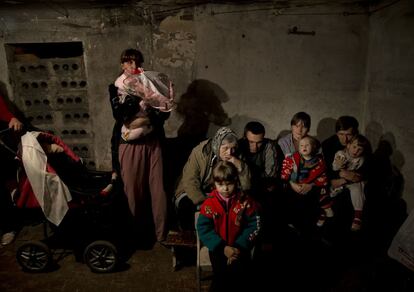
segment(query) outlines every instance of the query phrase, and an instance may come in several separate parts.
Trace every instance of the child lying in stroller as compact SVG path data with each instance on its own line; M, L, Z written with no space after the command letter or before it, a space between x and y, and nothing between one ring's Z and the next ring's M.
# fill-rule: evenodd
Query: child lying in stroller
M28 132L22 136L17 155L22 165L18 176L19 180L14 199L18 208L41 208L47 220L45 224L52 223L51 228L53 232L52 236L45 235L45 239L38 241L28 241L17 249L17 260L24 270L35 272L43 271L49 267L52 260L51 248L59 247L60 242L67 248L69 242L74 248L75 256L77 251L82 251L82 258L93 272L108 272L113 271L119 262L117 245L122 236L118 228L114 228L118 216L114 215L112 202L100 200L99 191L108 180L110 173L88 171L80 159L59 137L43 132Z
M56 136L43 132L28 132L21 137L21 143L19 148L18 155L24 167L24 171L21 171L19 181L18 196L15 201L18 207L27 207L32 208L37 207L41 207L45 216L49 221L57 226L60 224L69 208L68 203L72 198L69 189L58 175L54 166L52 166L54 161L50 154L63 153L74 163L79 163L80 159L61 139Z

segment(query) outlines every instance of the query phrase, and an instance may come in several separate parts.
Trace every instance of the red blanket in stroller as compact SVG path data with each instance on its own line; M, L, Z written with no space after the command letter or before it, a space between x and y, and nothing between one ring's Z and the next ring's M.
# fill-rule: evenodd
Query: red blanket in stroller
M53 135L42 132L28 132L21 137L21 147L19 155L23 165L24 170L19 174L18 195L15 202L18 207L29 207L27 208L41 207L46 218L55 225L59 225L69 208L68 203L72 198L68 188L62 180L58 176L55 169L48 163L48 156L54 154L50 153L51 145L58 149L75 162L79 162L80 158L59 138Z

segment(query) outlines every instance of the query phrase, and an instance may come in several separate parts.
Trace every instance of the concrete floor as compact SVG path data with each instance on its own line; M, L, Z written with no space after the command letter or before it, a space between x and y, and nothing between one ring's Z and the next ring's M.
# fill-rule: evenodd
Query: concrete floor
M172 291L196 291L196 265L184 266L178 271L173 271L171 253L169 249L157 243L150 250L136 250L119 272L105 274L97 274L90 271L87 265L76 261L74 254L70 252L62 254L63 250L57 250L53 257L57 262L53 270L45 273L28 273L23 271L16 260L16 251L18 247L42 233L42 225L25 227L20 233L17 240L13 244L0 248L0 291L16 292L29 291L142 291L161 291L165 292Z
M259 250L251 279L248 280L256 286L255 291L304 291L304 289L321 292L357 292L382 291L403 292L414 291L414 274L375 250L374 246L368 248L363 238L351 238L341 246L333 246L320 238L301 239L294 233L285 233L283 237L279 237L269 250ZM74 254L69 251L56 250L54 254L55 265L52 270L42 273L28 273L23 271L16 260L16 249L29 240L37 239L44 232L41 224L23 228L15 242L8 246L0 248L0 291L14 292L33 291L161 291L197 291L196 267L194 262L189 261L178 270L173 272L171 250L157 243L152 248L135 250L119 270L108 274L98 274L91 272L86 264L76 261ZM208 291L209 281L202 281L202 291ZM190 249L185 253L195 258L194 250Z
M310 229L305 232L287 227L274 227L276 232L269 240L270 244L259 246L256 250L251 278L242 280L254 285L254 291L302 291L306 290L321 292L374 292L379 291L406 292L414 292L414 273L389 258L386 253L390 240L395 231L395 227L389 228L376 220L374 224L367 222L366 228L358 233L350 232L347 225L346 231L338 231L338 222L330 221L321 229ZM56 249L53 256L55 264L50 271L42 273L28 273L23 271L16 260L16 251L24 242L44 239L43 224L28 220L12 245L0 248L0 291L14 292L35 291L139 291L150 292L154 291L173 292L197 291L195 249L187 247L181 250L181 258L185 264L175 272L172 266L172 255L170 249L157 243L143 248L136 245L123 254L124 262L115 273L97 274L90 271L87 265L77 261L72 250ZM93 221L80 207L65 217L72 228L58 227L66 231L68 235L62 242L66 243L71 240L77 241L94 231L94 226L88 226L87 222ZM120 210L116 216L98 204L102 226L106 226L106 219L127 222L119 215L127 212ZM210 281L203 281L202 291L207 291ZM119 232L129 236L131 228L126 225L126 230ZM128 237L117 236L122 244L128 241ZM86 234L80 235L82 229L86 229Z

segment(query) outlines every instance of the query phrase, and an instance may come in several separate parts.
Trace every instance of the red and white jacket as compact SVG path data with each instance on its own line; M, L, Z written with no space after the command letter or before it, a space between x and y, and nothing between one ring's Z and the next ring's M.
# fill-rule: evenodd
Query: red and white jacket
M301 162L302 158L299 152L296 152L291 155L287 156L283 161L281 175L281 179L285 181L290 181L300 183L313 184L319 187L326 187L328 183L326 172L326 166L324 160L322 156L318 154L317 158L316 166L310 169L309 173L307 177L303 179L298 179L298 174L300 170Z

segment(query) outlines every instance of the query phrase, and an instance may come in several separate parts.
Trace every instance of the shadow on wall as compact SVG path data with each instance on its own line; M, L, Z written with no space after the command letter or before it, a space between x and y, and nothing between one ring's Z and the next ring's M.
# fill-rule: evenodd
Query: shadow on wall
M325 118L324 118L319 121L316 132L316 138L321 142L325 140L335 134L335 129L336 119L329 117Z
M166 180L166 190L170 193L174 192L176 182L181 173L183 167L186 162L191 151L197 144L206 139L210 124L221 126L225 126L230 125L231 121L221 104L229 100L227 93L218 85L208 80L198 79L192 82L188 87L186 92L179 99L176 111L183 119L183 123L178 129L176 138L170 138L166 139L165 158Z
M404 190L404 178L401 171L405 161L403 154L397 148L395 137L391 132L384 133L381 124L373 121L368 124L366 130L366 136L372 143L374 150L370 165L371 165L366 189L366 198L367 224L370 228L369 229L372 233L373 239L380 243L384 243L383 248L387 248L391 242L395 234L407 216L407 208L406 203L402 197Z
M238 138L242 138L244 135L244 129L247 123L252 121L256 121L261 123L265 128L265 137L266 137L273 140L274 139L274 135L271 129L272 126L264 121L256 118L245 115L241 115L237 114L231 117L231 124L230 128L235 131L238 136ZM211 131L214 132L215 134L215 131ZM211 128L210 131L212 130Z
M282 138L287 135L291 133L291 130L283 129L285 130L281 130L277 136L276 135L275 141L277 141L281 138Z
M287 120L289 121L285 121L287 122L283 124L290 126L286 129L281 130L275 138L275 139L273 140L277 142L278 140L291 133L291 129L290 120Z
M182 116L184 120L183 123L178 130L178 137L193 140L195 144L207 138L207 134L210 123L220 126L225 126L230 125L231 121L221 104L229 100L226 92L217 84L207 80L199 79L193 81L188 87L186 92L181 97L178 103L177 113Z

